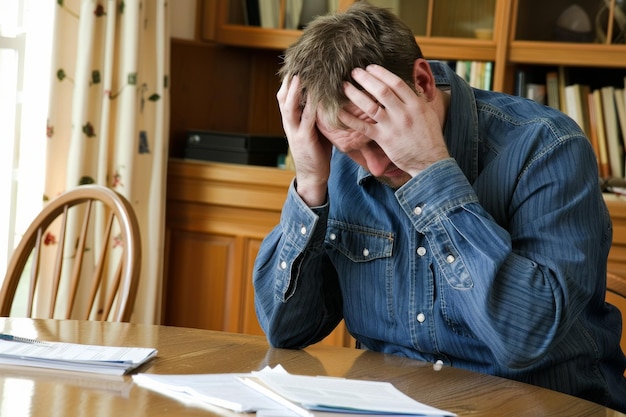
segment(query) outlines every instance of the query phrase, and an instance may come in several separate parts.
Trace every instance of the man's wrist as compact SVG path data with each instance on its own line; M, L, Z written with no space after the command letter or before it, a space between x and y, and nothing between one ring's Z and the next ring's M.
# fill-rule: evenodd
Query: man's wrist
M319 184L315 184L299 183L297 177L294 182L294 186L297 193L307 206L312 207L317 207L321 206L325 204L327 199L327 183Z

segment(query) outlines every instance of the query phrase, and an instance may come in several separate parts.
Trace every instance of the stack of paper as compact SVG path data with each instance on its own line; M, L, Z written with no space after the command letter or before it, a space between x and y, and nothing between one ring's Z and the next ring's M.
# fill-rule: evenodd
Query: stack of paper
M117 347L68 343L42 341L4 334L0 334L0 365L11 365L75 371L117 375L123 375L138 367L156 356L157 350L151 348L129 347Z
M456 416L453 413L431 407L418 402L399 391L391 383L328 377L293 375L286 372L281 366L271 369L267 368L261 371L248 374L157 375L141 373L133 376L134 382L141 386L180 400L187 404L207 407L218 406L238 412L255 412L259 414L272 415L310 417L316 411L339 413L416 416Z

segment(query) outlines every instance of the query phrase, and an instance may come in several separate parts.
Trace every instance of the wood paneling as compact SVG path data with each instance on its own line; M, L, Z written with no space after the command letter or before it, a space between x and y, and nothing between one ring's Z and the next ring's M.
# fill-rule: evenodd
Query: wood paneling
M622 276L626 276L626 204L623 198L612 195L606 195L605 200L609 209L613 223L613 240L608 259L608 270Z
M263 335L255 314L252 276L254 262L262 240L280 221L280 214L293 173L272 168L191 161L172 159L169 164L166 218L166 283L164 324ZM353 346L354 342L342 323L321 343L342 346Z
M169 248L168 277L166 291L167 305L175 308L166 308L164 324L223 331L227 326L227 312L230 307L227 302L228 283L232 280L235 251L233 238L186 231L182 230L170 229L168 234Z

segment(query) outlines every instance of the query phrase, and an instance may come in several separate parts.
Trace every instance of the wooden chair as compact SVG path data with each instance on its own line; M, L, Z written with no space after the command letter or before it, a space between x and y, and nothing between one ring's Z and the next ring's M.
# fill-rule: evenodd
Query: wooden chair
M84 185L66 192L49 202L31 224L12 255L0 293L0 316L18 315L27 317L122 321L126 322L130 320L136 298L141 265L141 246L138 222L132 206L122 195L106 187L95 185ZM25 309L25 313L12 311L18 306ZM54 267L45 267L44 256ZM76 297L79 293L87 296ZM123 249L119 255L119 246Z
M618 307L622 314L622 333L621 342L622 350L626 353L626 278L622 276L609 272L607 274L607 284L606 301L615 306Z

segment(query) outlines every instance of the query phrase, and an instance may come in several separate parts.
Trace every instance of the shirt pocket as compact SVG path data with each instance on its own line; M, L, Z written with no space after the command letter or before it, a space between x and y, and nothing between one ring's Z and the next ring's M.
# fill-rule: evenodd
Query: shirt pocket
M383 335L394 321L393 302L393 253L394 235L387 231L351 224L329 219L325 239L325 247L338 275L343 295L344 318L349 329L356 334ZM362 314L367 307L368 314Z
M392 257L393 249L393 234L389 232L329 219L325 240L326 246L333 250L337 251L353 262L368 262L379 259Z

